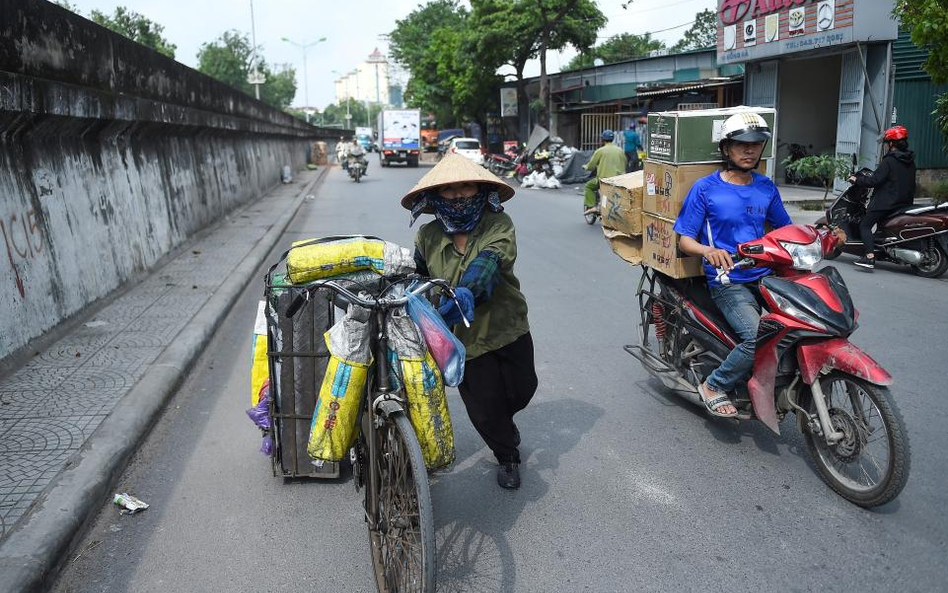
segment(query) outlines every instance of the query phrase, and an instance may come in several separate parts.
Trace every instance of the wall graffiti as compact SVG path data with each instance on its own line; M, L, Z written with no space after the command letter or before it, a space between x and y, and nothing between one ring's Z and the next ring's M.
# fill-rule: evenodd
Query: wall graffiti
M21 297L25 297L25 287L19 273L18 265L36 257L43 251L44 243L41 230L38 223L38 218L34 210L30 209L24 213L14 213L4 219L0 217L0 234L2 234L9 262L13 271L17 289Z

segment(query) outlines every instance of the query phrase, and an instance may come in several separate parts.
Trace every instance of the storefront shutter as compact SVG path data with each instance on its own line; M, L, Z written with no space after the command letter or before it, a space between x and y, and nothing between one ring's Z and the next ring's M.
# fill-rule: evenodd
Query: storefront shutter
M859 153L863 113L863 104L865 79L857 49L843 54L841 68L838 124L837 131L836 154L846 156ZM836 179L834 187L835 191L844 191L849 185L843 180Z
M745 73L745 104L749 106L777 108L778 91L778 62L774 60L755 64L747 69ZM774 159L770 159L767 164L767 175L773 180L775 173L775 164ZM776 140L777 134L777 121L774 125L773 136Z

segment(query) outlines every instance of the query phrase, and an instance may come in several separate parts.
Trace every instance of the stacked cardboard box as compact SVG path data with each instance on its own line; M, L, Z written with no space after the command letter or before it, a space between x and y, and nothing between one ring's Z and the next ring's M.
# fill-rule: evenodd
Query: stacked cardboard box
M642 212L644 187L643 185L644 175L642 171L600 179L600 208L603 233L613 251L624 260L636 265L642 262L642 239L643 227Z
M703 275L701 258L684 255L679 248L680 237L673 229L674 223L691 188L696 181L719 170L721 159L718 145L724 120L738 112L749 110L760 114L773 130L776 117L775 110L767 108L740 108L655 113L648 116L647 145L647 160L644 167L645 191L643 198L643 236L642 257L645 264L675 279ZM766 159L773 157L774 142L768 143L757 171L766 174Z

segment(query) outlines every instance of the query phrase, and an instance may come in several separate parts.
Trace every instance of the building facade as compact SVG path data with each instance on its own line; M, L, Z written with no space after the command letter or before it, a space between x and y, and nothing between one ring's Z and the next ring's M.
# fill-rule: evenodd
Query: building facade
M387 105L391 104L389 72L389 64L387 60L376 48L369 56L367 60L361 63L350 73L334 81L336 102L338 104L350 99L363 102Z
M775 136L777 155L771 173L780 183L784 178L783 160L790 155L790 145L801 145L808 154L856 155L858 166L875 168L883 151L881 141L884 130L909 115L895 105L896 67L893 51L898 35L898 23L891 15L896 0L718 0L717 61L723 64L743 64L745 68L745 104L777 108L778 115ZM837 179L837 190L845 189L845 182ZM914 127L920 126L913 109Z

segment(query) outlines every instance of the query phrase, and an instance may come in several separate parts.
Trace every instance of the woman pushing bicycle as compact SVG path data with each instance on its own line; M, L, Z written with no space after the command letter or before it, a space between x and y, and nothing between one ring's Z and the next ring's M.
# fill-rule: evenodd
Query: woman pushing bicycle
M514 196L514 190L496 176L462 156L448 154L401 199L402 206L411 211L411 225L423 214L434 214L435 220L422 224L416 236L414 256L418 273L446 279L454 286L457 300L442 297L438 311L466 348L465 376L458 388L472 423L500 464L496 479L501 487L515 489L520 487L520 433L512 417L526 407L537 389L533 344L528 325L526 301L514 272L517 249L514 225L501 204Z

